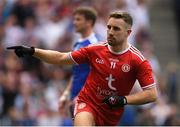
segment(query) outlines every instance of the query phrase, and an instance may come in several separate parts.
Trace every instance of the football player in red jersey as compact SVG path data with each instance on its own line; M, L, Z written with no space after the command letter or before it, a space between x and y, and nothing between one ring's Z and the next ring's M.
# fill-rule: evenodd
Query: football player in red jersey
M128 104L131 105L137 105L149 103L155 101L157 98L157 94L156 87L153 76L151 67L149 63L140 52L133 46L128 43L127 39L131 32L131 28L133 23L132 18L128 13L124 12L119 12L117 11L110 14L109 19L107 25L107 42L100 44L94 45L72 52L66 53L49 50L45 50L32 47L22 46L18 46L8 47L8 49L14 49L17 56L22 57L28 55L32 55L44 61L52 64L67 65L77 64L84 63L88 63L91 65L91 69L87 79L84 86L80 92L77 99L75 106L75 111L74 113L75 117L74 121L74 125L113 125L117 125L118 122L123 112L124 106ZM136 80L138 80L143 90L137 93L129 95L130 92Z

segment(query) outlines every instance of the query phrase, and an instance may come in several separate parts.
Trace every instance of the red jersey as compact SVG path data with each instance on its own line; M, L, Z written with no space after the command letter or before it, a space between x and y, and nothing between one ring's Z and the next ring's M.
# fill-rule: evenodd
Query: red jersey
M84 86L80 92L78 96L78 100L82 102L86 102L87 104L91 105L93 109L97 113L97 117L102 117L100 118L109 121L105 125L110 125L117 124L123 111L123 108L115 109L110 109L106 104L102 104L102 101L106 95L107 96L115 94L120 96L124 96L129 94L136 80L137 79L143 89L149 88L154 86L154 81L151 67L149 63L137 49L131 45L125 50L121 52L117 53L113 52L108 44L104 43L83 48L77 51L71 52L71 56L75 63L79 64L84 63L90 63L91 69Z

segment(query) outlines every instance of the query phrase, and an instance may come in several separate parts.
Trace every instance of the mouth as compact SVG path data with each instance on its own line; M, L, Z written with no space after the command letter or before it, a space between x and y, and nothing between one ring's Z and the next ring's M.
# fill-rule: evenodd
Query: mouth
M108 37L107 40L111 42L112 41L114 41L114 38L112 37Z

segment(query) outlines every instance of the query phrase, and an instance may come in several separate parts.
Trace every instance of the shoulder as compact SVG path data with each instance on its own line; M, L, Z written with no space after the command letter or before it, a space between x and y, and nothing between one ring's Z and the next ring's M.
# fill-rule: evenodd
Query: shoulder
M78 51L84 53L91 54L95 54L100 52L98 51L102 51L104 49L106 49L104 48L108 45L104 42L98 42L100 43L92 44L91 44L85 47L80 48Z
M146 59L140 51L135 47L131 45L129 49L129 50L132 55L132 60L137 63L141 63L145 61Z
M106 49L107 45L107 43L105 42L99 42L95 44L91 44L87 46L87 48L89 51L92 50L92 52L98 52L104 50L102 49Z

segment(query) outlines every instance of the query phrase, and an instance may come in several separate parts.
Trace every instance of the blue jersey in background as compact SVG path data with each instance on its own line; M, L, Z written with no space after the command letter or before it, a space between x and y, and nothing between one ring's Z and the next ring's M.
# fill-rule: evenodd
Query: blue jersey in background
M71 99L74 99L74 96L75 98L83 86L89 73L90 69L89 65L87 64L81 64L79 65L73 65L72 70L72 74L73 78L72 82L71 95ZM93 44L98 42L99 40L97 36L95 35L97 34L92 33L90 36L85 39L81 40L83 39L79 39L79 41L75 43L74 47L73 48L74 51L80 49L80 48L88 46L89 44Z

